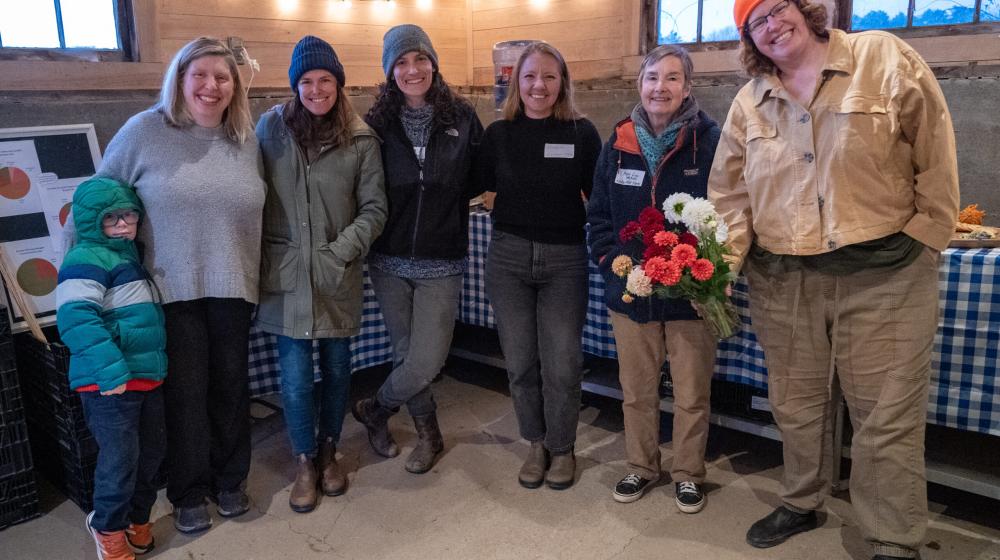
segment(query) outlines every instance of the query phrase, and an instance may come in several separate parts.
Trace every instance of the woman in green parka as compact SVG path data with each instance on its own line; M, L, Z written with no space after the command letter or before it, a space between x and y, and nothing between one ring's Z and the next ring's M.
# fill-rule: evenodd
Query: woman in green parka
M371 243L381 232L388 214L378 137L353 111L344 91L344 69L330 44L316 37L306 36L295 45L288 73L295 98L264 113L257 126L268 189L264 211L260 302L256 322L263 331L276 335L284 413L298 472L288 500L292 510L305 513L315 508L319 486L325 495L336 496L346 491L346 478L334 458L348 401L351 370L350 337L361 331L363 263ZM318 404L313 398L313 340L318 341L322 382Z

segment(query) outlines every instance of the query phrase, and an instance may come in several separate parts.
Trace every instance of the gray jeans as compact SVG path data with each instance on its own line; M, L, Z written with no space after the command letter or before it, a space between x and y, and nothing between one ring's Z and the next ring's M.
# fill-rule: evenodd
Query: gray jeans
M553 453L568 452L574 447L579 414L582 370L582 331L586 316L588 289L587 253L585 244L559 245L534 242L505 232L494 230L486 265L486 290L495 314L509 378L512 401L522 437L531 442L544 441L544 447Z
M428 279L415 279L403 278L371 267L369 273L375 295L378 301L391 342L393 355L393 369L377 393L377 401L385 407L396 408L405 404L412 417L433 413L436 409L430 386L446 361L452 340L462 284L462 275Z

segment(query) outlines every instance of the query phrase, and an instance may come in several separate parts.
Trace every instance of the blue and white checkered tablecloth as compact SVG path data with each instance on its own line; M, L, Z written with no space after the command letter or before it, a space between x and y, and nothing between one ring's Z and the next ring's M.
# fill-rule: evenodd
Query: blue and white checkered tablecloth
M1000 360L1000 249L950 249L943 252L940 272L941 308L938 333L933 350L928 421L935 424L1000 436L1000 391L997 380ZM744 324L739 334L720 343L716 361L715 378L767 389L767 374L763 352L753 334L748 312L748 289L742 278L734 287L733 298ZM495 328L495 320L485 293L485 261L493 224L488 213L475 212L470 215L470 245L468 269L463 282L458 320L466 324ZM352 367L356 370L391 361L391 347L366 272L362 332L352 340L353 359ZM588 311L582 341L585 353L611 359L617 359L613 335L604 300L603 282L596 268L590 264ZM258 395L279 391L275 338L254 329L251 338L251 394Z
M941 297L938 332L934 343L928 414L928 422L964 430L1000 435L1000 378L1000 282L1000 249L950 249L943 252L939 278Z

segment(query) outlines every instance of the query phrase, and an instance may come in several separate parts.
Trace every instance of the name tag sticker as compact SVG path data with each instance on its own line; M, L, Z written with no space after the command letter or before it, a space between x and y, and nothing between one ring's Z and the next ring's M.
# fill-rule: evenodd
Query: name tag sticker
M574 158L575 150L575 146L572 144L554 144L546 143L544 147L544 158L557 158L570 159Z
M698 176L699 174L699 169L697 168L693 168L691 169L687 169L683 170L684 176Z
M619 169L616 176L615 183L628 186L641 186L645 175L645 171L641 170L623 169Z

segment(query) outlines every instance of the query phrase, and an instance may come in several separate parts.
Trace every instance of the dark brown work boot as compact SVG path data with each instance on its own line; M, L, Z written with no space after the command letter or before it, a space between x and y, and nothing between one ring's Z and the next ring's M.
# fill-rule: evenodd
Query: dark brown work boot
M291 489L289 499L289 504L291 509L296 512L303 513L310 512L315 508L318 498L317 484L318 480L317 473L313 461L308 458L305 454L300 454L297 458L297 470L296 477Z
M379 404L375 398L367 398L356 401L352 409L352 413L356 420L363 424L367 430L369 443L375 452L385 457L394 457L399 454L399 450L390 433L387 423L389 418L396 412Z
M544 481L545 473L549 466L549 455L547 450L545 449L542 441L532 442L526 459L519 472L518 477L518 481L520 485L526 488L533 489L540 487Z
M405 469L409 472L416 474L422 474L431 469L437 456L443 449L443 439L438 424L435 411L428 414L413 417L414 423L418 437L417 445L410 454L405 464Z
M318 467L320 471L321 483L322 492L327 496L338 496L345 493L347 484L347 479L336 460L336 448L332 441L328 440L321 443L318 456Z
M568 488L574 484L576 463L573 451L572 450L567 453L552 455L550 467L545 476L546 484L551 488L557 490L563 490Z

